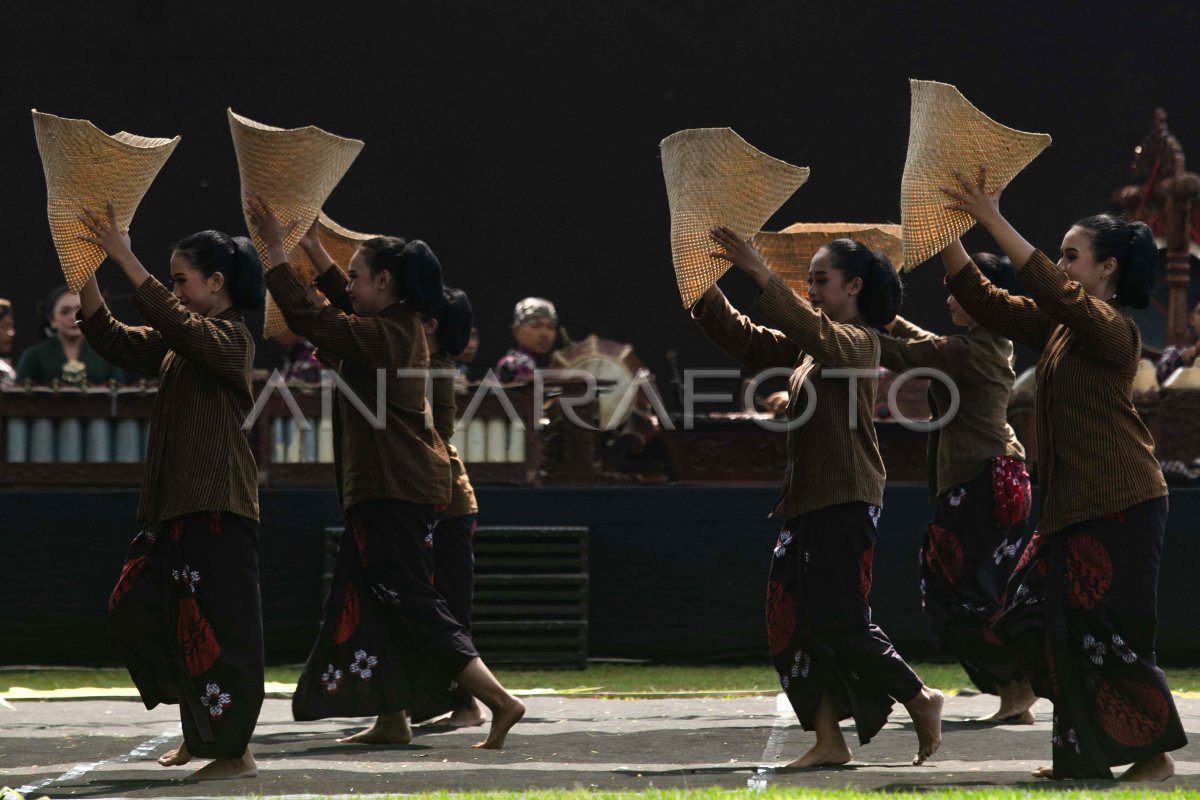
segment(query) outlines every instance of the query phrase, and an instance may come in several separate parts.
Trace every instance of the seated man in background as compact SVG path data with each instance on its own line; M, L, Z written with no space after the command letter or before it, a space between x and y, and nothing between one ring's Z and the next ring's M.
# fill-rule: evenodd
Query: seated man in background
M518 302L515 307L512 331L516 346L508 351L497 363L495 373L502 383L531 381L536 369L547 366L548 357L556 342L558 334L558 319L556 309L551 302L542 298L528 297Z

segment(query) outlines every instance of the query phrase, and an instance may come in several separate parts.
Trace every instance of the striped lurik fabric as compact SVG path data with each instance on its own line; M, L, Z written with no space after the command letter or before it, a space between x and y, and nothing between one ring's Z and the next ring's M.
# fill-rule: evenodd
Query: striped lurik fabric
M377 381L381 370L384 380L383 417L379 428L337 389L334 393L334 451L338 494L343 511L364 500L387 498L416 503L440 505L451 501L451 470L446 448L433 426L431 410L425 396L424 377L399 377L396 370L429 368L429 355L419 314L396 302L374 317L345 313L347 276L338 266L332 266L316 279L316 286L330 301L331 305L315 306L296 274L286 262L273 266L266 274L266 282L291 331L309 339L372 416L376 413L378 400Z
M987 469L993 457L1006 456L1023 460L1026 454L1007 420L1007 407L1015 377L1012 365L1013 346L1010 340L977 324L966 333L941 336L925 330L898 315L889 336L881 336L881 364L896 373L915 368L935 368L945 373L957 387L960 404L954 417L944 428L930 432L928 444L929 481L931 500L959 485L971 482ZM930 401L937 419L948 412L951 402L950 387L935 378L930 384Z
M449 443L454 434L457 417L457 408L455 394L455 380L451 377L439 377L435 376L432 381L432 410L435 428L446 445L451 465L453 485L450 505L445 514L446 518L455 518L478 513L478 506L465 465L455 447ZM430 365L432 370L438 371L457 372L455 365L445 352L440 350L431 356Z
M878 336L861 318L849 324L835 323L796 294L775 273L752 307L777 328L756 325L732 307L722 294L713 302L699 301L692 312L707 336L751 374L774 368L790 368L788 420L796 420L810 408L803 384L809 378L815 391L815 407L808 421L787 433L788 462L783 481L783 495L772 515L786 520L826 506L858 501L880 507L886 474L879 451L873 420L880 350ZM871 376L856 379L855 428L850 428L849 378L827 376L824 371L833 368L866 370Z
M137 515L143 530L157 530L160 522L196 511L227 511L258 521L258 473L251 446L241 426L252 409L251 370L255 350L252 337L238 310L232 308L213 318L188 312L160 282L150 276L133 294L133 303L150 323L150 327L126 325L115 320L105 305L78 325L94 349L111 363L148 376L157 376L159 383L149 429L149 443Z
M1168 494L1166 484L1154 452L1154 444L1132 401L1132 385L1141 353L1141 334L1134 320L1116 305L1087 295L1078 283L1067 279L1044 254L1036 250L1018 274L1029 297L1014 297L990 284L974 264L969 264L946 282L962 306L976 321L1041 353L1037 369L1036 400L1039 465L1037 471L1042 500L1038 530L1045 536L1070 525L1120 512L1136 504Z

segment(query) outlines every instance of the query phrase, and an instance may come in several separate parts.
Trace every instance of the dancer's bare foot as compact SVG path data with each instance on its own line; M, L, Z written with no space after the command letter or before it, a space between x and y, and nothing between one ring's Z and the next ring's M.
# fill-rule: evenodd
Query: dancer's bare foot
M831 741L819 741L805 754L788 764L787 768L809 768L844 765L852 759L852 754L844 739L840 737Z
M1161 782L1173 777L1175 773L1175 763L1169 754L1161 753L1134 763L1118 780L1122 782Z
M939 749L941 741L941 716L945 698L942 692L923 686L917 696L904 705L913 720L918 739L918 751L911 762L914 766L922 764Z
M257 765L248 746L241 758L227 759L216 759L192 774L187 780L212 780L250 778L257 777Z
M1018 713L1013 713L1005 709L1000 709L991 716L974 720L975 722L1011 725L1031 725L1035 723L1035 718L1030 708Z
M472 697L469 705L464 708L457 709L447 718L446 723L453 728L463 728L480 726L487 720L478 700Z
M402 711L379 715L371 727L358 733L336 740L340 743L359 744L411 744L412 736L411 727L406 713Z
M191 760L191 756L187 748L186 743L182 743L178 748L171 750L159 757L158 764L163 767L180 766L186 764Z
M1053 780L1054 778L1054 772L1052 767L1046 766L1041 766L1031 771L1031 775L1035 778Z
M502 749L508 732L524 715L526 711L525 706L515 697L508 695L508 700L492 708L492 721L487 738L480 743L473 746L478 749Z
M979 721L1007 724L1034 724L1034 719L1031 710L1037 699L1030 684L1026 679L1012 682L999 688L1000 700L1000 707L993 715Z

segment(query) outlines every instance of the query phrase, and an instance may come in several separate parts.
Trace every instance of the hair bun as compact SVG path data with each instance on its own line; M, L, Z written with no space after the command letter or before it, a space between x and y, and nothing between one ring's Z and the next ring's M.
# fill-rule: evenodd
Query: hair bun
M236 236L230 238L234 249L234 256L238 269L247 268L261 270L263 266L261 258L251 239L245 236Z
M422 240L412 240L405 245L400 254L400 272L403 277L403 295L410 308L419 312L428 312L437 308L444 302L441 264L431 248Z
M443 293L444 301L438 314L438 326L436 334L442 349L450 356L457 356L465 350L469 342L473 323L473 312L468 296L461 290L445 286Z

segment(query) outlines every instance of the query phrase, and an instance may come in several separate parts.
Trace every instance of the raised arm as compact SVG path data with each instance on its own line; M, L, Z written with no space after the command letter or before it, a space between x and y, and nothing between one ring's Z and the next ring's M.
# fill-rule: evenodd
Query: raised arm
M298 244L313 265L317 273L315 283L332 305L346 313L353 313L346 290L347 280L345 275L324 247L320 240L318 223L315 219L313 223Z
M1132 320L1112 304L1088 294L1077 281L1069 280L1041 251L1035 250L1019 271L1022 284L1036 301L1040 310L1047 316L1070 328L1080 346L1097 357L1123 367L1134 368L1141 353L1140 333Z
M206 317L186 311L176 297L151 276L132 251L128 230L117 226L113 206L109 202L106 217L85 206L79 218L91 235L79 237L100 246L121 269L134 287L133 302L151 324L150 328L132 327L116 322L105 308L94 279L85 288L80 300L86 317L81 326L95 350L113 364L147 374L156 374L166 351L173 350L222 378L242 383L246 381L253 346L245 326L231 320Z
M918 367L936 368L952 374L957 373L967 354L969 345L963 336L940 336L925 330L897 315L890 329L890 335L881 335L879 339L881 348L880 364L895 372Z
M295 333L310 340L325 357L331 357L369 368L388 368L407 362L407 357L396 352L397 342L404 350L417 346L415 333L423 335L418 328L412 336L398 326L402 341L394 342L389 336L385 321L381 318L348 314L331 305L319 306L312 302L298 276L287 262L283 261L273 266L266 274L266 283L289 328ZM320 289L329 279L323 274L317 284Z
M80 314L79 327L93 349L107 361L119 367L148 376L157 376L168 348L159 332L150 327L125 325L114 319L95 288L94 276L81 294L82 306ZM83 299L88 291L88 285L92 286L95 294L92 302Z
M753 306L802 350L824 365L829 367L874 368L878 366L878 353L875 335L861 326L834 322L799 296L775 273L765 264L751 243L725 227L716 227L711 233L711 239L722 247L722 251L711 253L715 257L729 261L752 278L762 291Z
M381 317L360 316L341 310L337 305L319 306L312 302L300 278L288 263L283 241L296 224L296 220L286 224L278 220L264 199L256 196L246 205L248 216L265 244L271 266L266 275L266 283L290 330L310 340L324 355L369 368L386 368L409 362L412 348L427 351L421 329L409 331L398 325L390 336L387 324ZM343 294L348 279L325 254L322 247L314 264L321 273L316 286L328 294ZM311 227L305 237L311 241L314 232Z
M691 313L709 339L738 362L746 372L754 373L773 368L795 366L800 357L800 348L779 331L755 324L746 316L737 311L717 287L713 286L693 307Z
M966 312L979 324L1029 348L1041 352L1058 323L1040 311L1036 302L1029 297L1015 297L990 283L968 257L960 244L956 244L961 254L951 253L949 249L943 253L943 259L959 255L953 262L947 261L947 286ZM950 263L958 264L957 268L951 268Z
M859 325L836 323L795 293L778 274L771 273L761 293L753 306L801 348L826 367L872 368L877 366L876 336Z
M220 378L244 385L248 377L248 370L253 352L253 344L246 326L238 320L203 316L186 310L174 295L153 277L148 277L133 293L133 303L145 316L167 347Z

